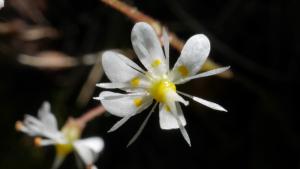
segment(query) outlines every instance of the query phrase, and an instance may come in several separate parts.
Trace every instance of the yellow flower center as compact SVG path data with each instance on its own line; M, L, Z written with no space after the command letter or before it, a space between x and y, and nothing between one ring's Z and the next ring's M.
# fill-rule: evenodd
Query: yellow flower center
M72 152L73 148L73 145L69 143L65 144L58 144L55 146L57 154L60 155L64 156L65 155L70 154L68 153Z
M64 127L63 126L62 133L64 134L66 141L66 143L62 144L56 144L56 150L58 155L63 155L63 156L68 154L72 152L73 150L73 142L79 139L80 137L81 132L78 126L74 124L70 123L72 124L69 124Z
M167 79L164 78L159 80L153 81L149 89L148 90L149 92L156 101L160 102L165 103L167 98L167 93L171 91L176 91L176 86L172 82Z

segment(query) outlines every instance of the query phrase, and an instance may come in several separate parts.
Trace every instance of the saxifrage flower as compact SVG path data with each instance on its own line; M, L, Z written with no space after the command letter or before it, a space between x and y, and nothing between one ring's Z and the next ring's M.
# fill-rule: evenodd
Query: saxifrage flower
M164 51L162 49L161 44L155 32L151 26L146 23L141 22L134 25L131 35L131 39L134 50L140 60L146 69L146 71L129 59L121 54L111 51L105 52L102 57L102 63L104 71L111 82L112 83L100 83L96 86L107 89L120 89L128 93L118 93L107 91L102 92L95 99L100 100L105 109L110 113L116 116L123 117L108 132L114 131L122 125L133 116L140 113L148 107L154 102L152 109L137 132L129 142L128 146L137 138L145 126L156 106L159 105L159 121L161 129L167 130L179 128L185 140L191 145L189 137L185 129L186 121L180 103L187 106L189 102L185 100L182 96L187 97L210 108L221 111L227 111L222 107L215 103L181 92L176 89L176 85L183 84L191 80L221 73L229 69L229 66L215 69L202 73L198 73L208 56L210 51L210 43L207 37L202 34L198 34L191 37L186 43L183 48L180 56L172 69L170 69L169 52L169 38L165 30L163 30L162 40Z
M98 157L99 153L103 150L104 146L104 142L102 138L98 137L92 137L84 139L80 139L81 130L77 124L73 121L68 121L61 131L58 130L56 117L51 113L50 106L49 102L44 102L38 112L38 119L30 115L25 115L24 122L18 121L16 123L16 129L31 136L35 137L34 143L38 146L45 146L54 145L56 149L56 157L52 167L52 169L57 169L61 164L67 155L73 151L75 152L75 156L77 160L77 164L85 168L96 169L94 163Z

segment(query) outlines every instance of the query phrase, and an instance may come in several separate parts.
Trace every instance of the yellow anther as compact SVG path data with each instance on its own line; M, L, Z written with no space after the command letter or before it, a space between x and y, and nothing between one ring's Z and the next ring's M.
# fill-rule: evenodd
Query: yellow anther
M153 68L157 68L161 63L161 60L159 59L155 59L151 64L151 65Z
M133 101L135 106L137 107L141 106L143 102L141 98L135 98Z
M24 126L22 122L21 121L17 121L15 124L15 129L18 131L20 131Z
M178 67L178 70L180 74L184 77L188 76L189 72L189 71L186 66L182 65Z
M42 140L42 138L40 137L35 137L34 140L34 144L37 146L41 146Z
M153 82L150 88L149 87L149 92L156 101L165 103L167 98L167 93L171 91L176 91L176 86L171 81L163 79L163 80Z
M140 78L138 77L133 78L130 82L132 87L138 87L140 83Z

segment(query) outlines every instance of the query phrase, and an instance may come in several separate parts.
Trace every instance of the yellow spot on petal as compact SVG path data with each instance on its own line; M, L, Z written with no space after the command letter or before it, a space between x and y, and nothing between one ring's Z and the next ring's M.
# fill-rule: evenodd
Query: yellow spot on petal
M161 63L161 60L159 59L155 59L151 64L151 65L153 68L157 68Z
M171 112L171 110L169 106L167 105L166 104L165 109L167 112Z
M24 126L22 122L21 121L17 121L15 124L15 128L17 131L21 131Z
M138 77L133 78L130 82L132 87L138 87L140 83L140 78Z
M40 137L35 137L34 142L35 145L37 146L41 146L42 138Z
M186 66L182 65L178 67L178 72L184 77L186 77L189 73L189 72Z
M142 105L142 103L143 103L141 98L137 98L133 100L135 106L138 107Z

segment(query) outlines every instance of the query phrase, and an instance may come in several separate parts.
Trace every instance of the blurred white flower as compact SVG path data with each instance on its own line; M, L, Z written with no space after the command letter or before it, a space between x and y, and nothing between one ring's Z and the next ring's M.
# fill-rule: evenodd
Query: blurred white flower
M51 113L50 106L49 102L44 102L38 112L38 119L30 115L25 115L24 122L18 121L16 123L16 129L29 135L35 137L34 143L38 146L43 146L54 145L56 149L56 157L52 167L52 169L57 169L61 164L67 155L73 151L75 152L75 156L77 160L79 167L91 168L96 169L96 166L93 165L97 158L99 154L104 148L104 143L101 137L92 137L84 139L80 139L81 130L78 125L74 122L70 121L63 127L61 131L58 130L57 123L55 116Z
M4 0L0 0L0 8L1 10L4 6Z
M226 67L216 69L202 73L197 74L207 58L210 51L210 43L207 37L202 34L198 34L191 37L186 43L183 48L180 56L172 69L170 71L169 52L169 38L165 30L163 30L162 42L164 49L164 54L159 40L151 26L146 23L141 22L134 25L131 35L131 39L134 50L140 60L147 70L147 72L129 59L121 54L110 51L103 53L102 62L105 73L112 83L100 83L96 86L108 89L113 89L117 88L129 92L125 94L104 91L95 99L100 100L107 111L116 116L123 117L108 132L114 131L127 121L131 117L141 112L152 104L153 100L156 102L148 115L137 132L129 142L128 146L136 139L141 132L159 102L159 120L161 129L169 130L179 128L183 136L189 145L191 145L189 137L185 129L186 121L179 102L187 106L188 102L181 97L183 96L187 97L197 102L213 109L221 111L226 111L224 108L217 104L176 90L176 85L182 84L194 79L205 77L221 73L230 68Z

